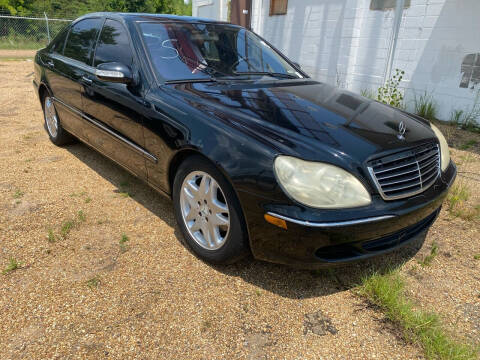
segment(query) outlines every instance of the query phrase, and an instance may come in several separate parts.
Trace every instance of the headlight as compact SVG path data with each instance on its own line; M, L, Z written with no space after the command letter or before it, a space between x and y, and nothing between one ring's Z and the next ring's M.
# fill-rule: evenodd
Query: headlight
M435 125L431 124L430 124L432 129L437 137L439 141L440 145L441 161L441 170L444 171L446 170L450 162L450 156L448 144L445 138L441 132Z
M363 206L371 203L371 198L369 193L358 179L351 174L341 168L325 163L305 161L300 159L288 156L279 156L275 159L274 166L275 172L278 180L288 195L295 200L307 206L318 208L346 208Z

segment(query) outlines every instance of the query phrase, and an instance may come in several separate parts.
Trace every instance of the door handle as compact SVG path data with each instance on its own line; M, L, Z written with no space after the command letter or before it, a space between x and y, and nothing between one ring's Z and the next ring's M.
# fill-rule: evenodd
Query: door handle
M82 76L81 81L82 79L82 82L88 85L91 85L93 83L92 79L89 78L85 76Z

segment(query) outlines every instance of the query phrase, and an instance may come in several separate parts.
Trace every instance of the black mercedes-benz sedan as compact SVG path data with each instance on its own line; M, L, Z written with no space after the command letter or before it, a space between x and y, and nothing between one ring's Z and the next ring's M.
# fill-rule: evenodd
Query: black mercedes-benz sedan
M386 253L409 243L433 223L456 173L445 138L437 128L422 118L313 79L261 37L240 26L198 18L145 14L94 13L79 18L62 31L47 47L39 51L35 58L34 86L43 107L46 130L53 144L64 145L77 138L100 152L172 199L176 218L187 243L200 258L215 263L230 263L249 253L258 259L305 267L339 264Z

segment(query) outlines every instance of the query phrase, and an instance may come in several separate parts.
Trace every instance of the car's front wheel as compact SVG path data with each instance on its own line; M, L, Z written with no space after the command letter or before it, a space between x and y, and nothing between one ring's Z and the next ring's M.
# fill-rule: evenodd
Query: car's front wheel
M231 185L215 166L200 156L192 156L181 164L175 176L173 187L173 199L176 219L188 244L198 256L207 261L214 263L231 263L245 256L248 252L248 238L245 224L240 205L236 195Z
M43 99L43 106L45 125L47 131L51 141L57 146L64 145L70 143L74 140L73 136L63 129L61 125L60 120L56 111L54 103L53 98L47 94Z

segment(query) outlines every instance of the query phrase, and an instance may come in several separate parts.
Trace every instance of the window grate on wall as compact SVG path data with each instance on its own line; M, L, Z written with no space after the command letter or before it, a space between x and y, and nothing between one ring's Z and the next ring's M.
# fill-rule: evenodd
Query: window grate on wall
M480 83L480 53L472 53L466 55L463 60L461 67L462 78L460 84L460 88L467 88L474 89L476 85Z
M370 5L370 10L388 10L395 9L396 7L396 1L398 0L371 0ZM410 6L411 0L405 0L404 3L404 8L409 8Z
M270 10L269 14L270 16L275 15L285 15L287 12L288 0L270 0Z

